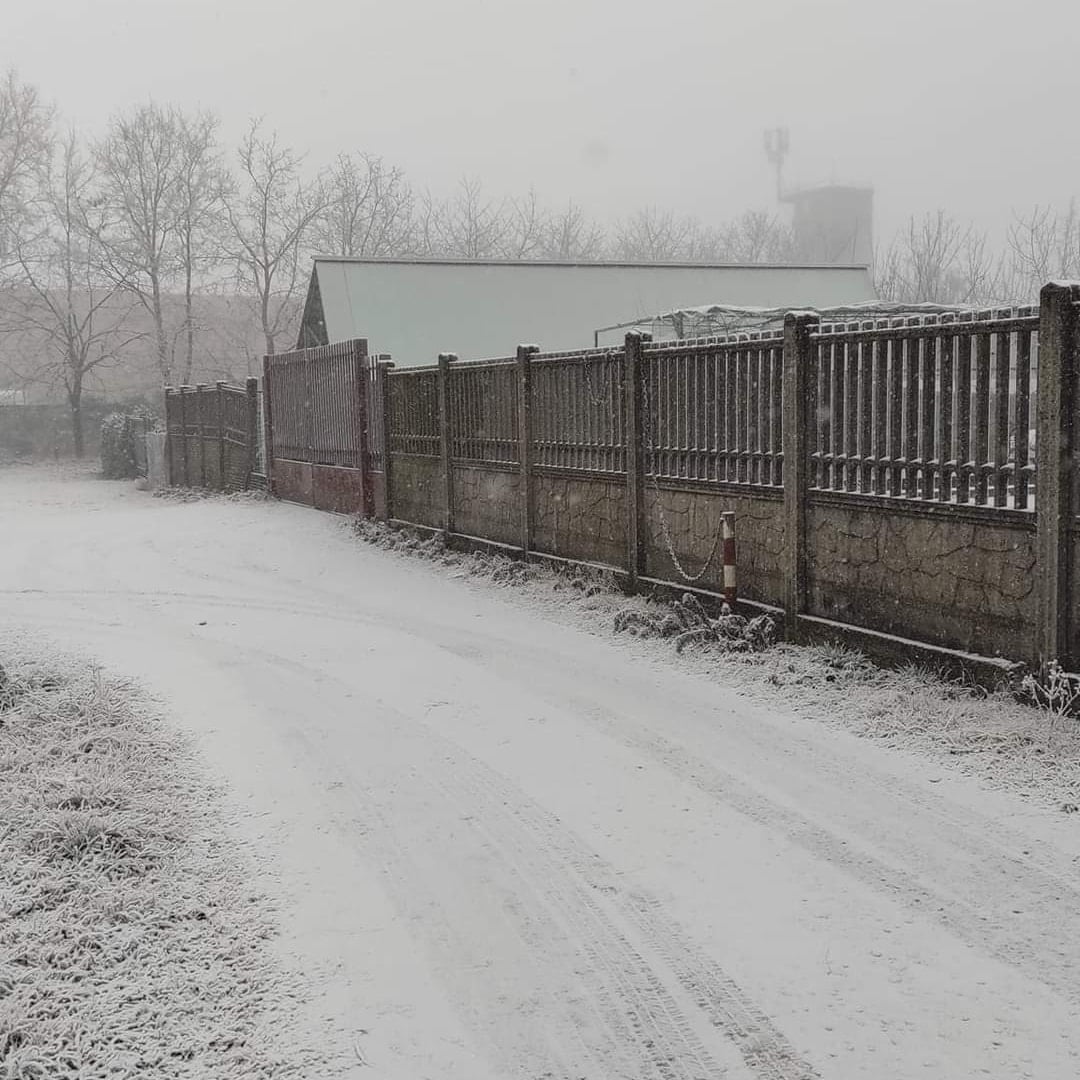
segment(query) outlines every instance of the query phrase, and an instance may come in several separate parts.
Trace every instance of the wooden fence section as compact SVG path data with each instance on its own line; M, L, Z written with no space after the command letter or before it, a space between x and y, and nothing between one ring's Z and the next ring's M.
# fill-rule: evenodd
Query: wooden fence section
M792 637L857 627L871 646L899 637L949 649L1029 661L1058 657L1075 668L1080 661L1080 617L1073 614L1080 577L1080 466L1073 434L1080 402L1080 291L1073 285L1048 285L1039 307L823 325L813 313L790 313L783 331L664 343L630 334L622 348L546 354L523 345L514 357L470 362L445 354L437 366L386 372L382 405L386 416L387 516L529 551L611 565L640 581L662 581L720 592L722 579L717 552L724 511L735 511L738 523L740 596L783 613Z
M176 486L201 487L224 491L238 491L262 485L260 473L258 380L251 378L243 388L221 383L165 389L166 439L166 470L169 483Z

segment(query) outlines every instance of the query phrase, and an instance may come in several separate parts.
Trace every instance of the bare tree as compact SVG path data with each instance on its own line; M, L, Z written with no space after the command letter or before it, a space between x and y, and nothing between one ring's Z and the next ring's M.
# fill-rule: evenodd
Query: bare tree
M1071 200L1063 214L1050 208L1037 206L1025 217L1018 217L1007 232L1008 272L1011 291L1022 296L1033 297L1048 280L1080 277L1080 221L1075 200Z
M1001 263L989 251L986 236L969 224L965 226L941 209L919 219L911 218L907 226L875 260L875 284L882 299L913 303L930 302L964 304L988 303L1000 299L1002 291Z
M181 381L186 384L191 380L194 361L196 329L195 300L196 287L212 267L223 260L225 247L225 223L224 202L228 181L216 140L218 120L212 113L201 112L192 116L176 115L178 151L173 206L176 250L176 257L182 279L184 312L181 330L183 341L183 364Z
M305 183L301 173L301 159L292 150L279 144L276 134L265 134L259 119L252 122L239 148L240 184L238 192L228 201L227 210L231 233L231 247L240 286L254 294L267 354L273 354L284 327L296 318L300 292L307 281L302 267L304 245L324 207L324 196L319 189Z
M603 257L606 245L606 237L602 228L587 219L582 209L571 200L564 209L548 218L541 251L543 257L554 261L595 261Z
M445 202L437 203L427 196L423 214L427 254L474 259L499 257L504 254L504 244L510 235L506 203L487 198L479 179L466 177L461 180L454 196Z
M181 119L175 109L151 103L114 118L103 141L95 147L95 155L103 180L103 204L109 212L101 224L101 248L110 280L134 296L152 318L159 371L164 383L172 382L173 357L166 325L165 291L173 282L178 263L176 249L178 182L184 155Z
M689 217L678 217L669 211L661 211L653 207L647 207L616 225L614 241L615 255L624 261L641 263L680 261L685 260L699 232L698 223Z
M42 102L36 87L20 82L14 70L6 73L0 83L0 270L6 262L5 255L16 247L30 209L35 179L52 151L53 131L53 110Z
M120 286L101 275L100 243L101 225L94 170L71 133L63 144L55 176L46 169L40 171L35 205L38 228L33 236L22 238L13 252L19 276L0 328L38 341L42 360L32 371L19 372L23 380L63 386L70 412L75 455L81 457L84 451L82 400L88 379L102 367L119 362L129 344L142 336L129 320L134 301L124 302Z
M794 249L794 239L790 227L773 215L765 211L746 211L722 230L719 255L724 261L743 264L778 263L789 263L793 261Z
M524 197L509 200L503 207L503 235L499 244L499 254L504 258L517 260L541 259L545 241L550 229L550 215L541 205L534 189L530 189Z
M340 156L323 177L325 206L313 225L312 246L321 253L353 257L384 257L405 254L413 247L413 193L401 169L385 164L381 158L365 154Z

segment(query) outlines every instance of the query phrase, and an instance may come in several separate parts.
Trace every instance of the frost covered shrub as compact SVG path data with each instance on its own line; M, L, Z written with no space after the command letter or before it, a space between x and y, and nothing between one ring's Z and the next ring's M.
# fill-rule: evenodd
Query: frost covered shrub
M776 627L774 621L765 615L749 618L734 614L725 602L719 618L711 618L694 594L686 593L682 598L663 607L655 607L645 611L631 606L617 613L614 622L614 632L628 632L633 636L673 638L678 653L691 646L709 644L730 652L755 652L767 650L776 640Z
M136 439L142 438L155 422L153 414L147 409L138 408L130 413L113 412L103 420L101 430L101 455L102 475L105 479L133 479L139 475L136 453Z

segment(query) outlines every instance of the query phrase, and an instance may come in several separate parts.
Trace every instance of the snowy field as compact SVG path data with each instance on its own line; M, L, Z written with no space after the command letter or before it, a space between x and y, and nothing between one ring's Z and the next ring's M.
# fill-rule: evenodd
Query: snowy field
M224 785L238 845L259 852L259 880L278 906L274 959L287 981L302 973L319 990L296 1019L346 1075L397 1080L712 1080L989 1077L1063 1080L1080 1075L1080 815L1063 812L1076 788L1071 739L1047 743L1039 714L994 701L969 703L912 675L884 677L848 661L778 649L751 659L672 654L670 643L611 634L611 597L553 593L550 581L511 588L359 542L339 520L291 506L246 500L176 503L60 469L0 469L0 633L42 635L140 681L196 742L213 779Z

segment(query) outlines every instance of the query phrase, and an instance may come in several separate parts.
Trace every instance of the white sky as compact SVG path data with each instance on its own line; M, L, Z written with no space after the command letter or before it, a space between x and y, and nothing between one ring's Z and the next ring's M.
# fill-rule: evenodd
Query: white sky
M762 129L784 123L791 129L790 180L872 182L878 191L878 232L888 231L908 214L942 206L994 229L1019 210L1080 195L1080 2L1071 0L743 0L240 0L1 0L0 69L13 65L78 125L100 130L112 111L149 99L217 109L232 140L252 113L260 113L316 165L349 148L377 153L405 168L415 186L447 191L463 173L480 176L492 194L513 194L533 184L549 203L574 197L603 220L651 203L719 222L747 208L773 205L773 180L762 150Z

